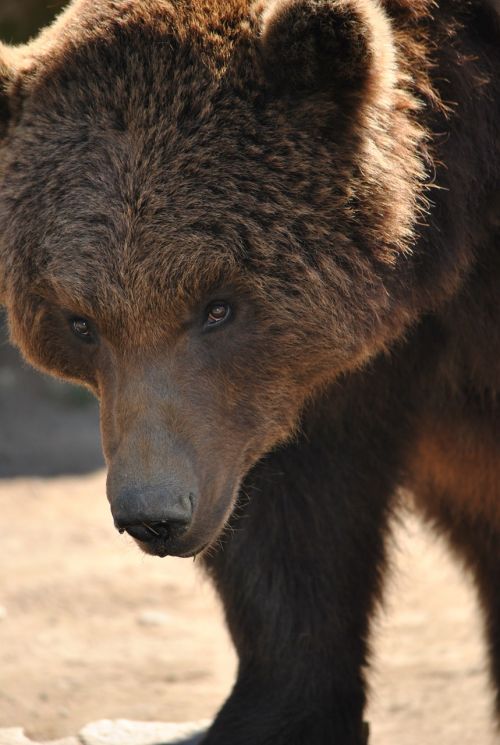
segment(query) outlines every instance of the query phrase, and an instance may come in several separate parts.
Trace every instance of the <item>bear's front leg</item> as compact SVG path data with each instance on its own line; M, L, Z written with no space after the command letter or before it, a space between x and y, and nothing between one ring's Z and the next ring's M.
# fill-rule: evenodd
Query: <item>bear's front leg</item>
M227 622L239 656L239 671L234 690L218 715L202 745L365 745L367 736L363 719L370 619L380 595L385 561L385 539L398 473L399 453L404 441L405 395L390 383L378 392L373 377L357 376L357 385L338 386L309 412L302 436L269 456L252 471L243 488L241 503L219 551L205 562L224 604Z

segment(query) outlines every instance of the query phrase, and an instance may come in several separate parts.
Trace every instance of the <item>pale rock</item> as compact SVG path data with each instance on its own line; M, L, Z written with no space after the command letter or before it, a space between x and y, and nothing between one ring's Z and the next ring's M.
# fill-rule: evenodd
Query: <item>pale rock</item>
M162 611L156 610L143 610L137 617L137 621L140 625L149 626L164 626L170 623L170 616L166 613Z
M209 725L206 721L184 724L171 724L156 722L140 722L125 720L102 720L89 724L83 728L79 735L82 745L199 745L203 735Z

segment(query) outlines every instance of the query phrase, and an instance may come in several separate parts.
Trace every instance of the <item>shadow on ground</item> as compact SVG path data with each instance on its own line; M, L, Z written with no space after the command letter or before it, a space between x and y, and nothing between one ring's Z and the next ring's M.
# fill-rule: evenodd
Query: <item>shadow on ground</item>
M202 741L204 736L207 732L203 732L198 735L190 738L181 740L177 740L174 742L166 743L162 743L158 745L202 745Z
M22 360L18 351L9 344L6 326L0 317L0 478L9 478L17 476L46 476L80 474L95 470L103 465L100 444L97 401L83 389L57 381L34 371Z

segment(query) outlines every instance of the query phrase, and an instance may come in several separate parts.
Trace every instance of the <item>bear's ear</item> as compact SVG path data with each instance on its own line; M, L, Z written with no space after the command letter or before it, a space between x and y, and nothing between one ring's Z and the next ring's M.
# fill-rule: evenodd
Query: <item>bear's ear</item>
M390 22L376 0L269 0L263 9L261 17L261 48L267 76L280 91L290 94L327 93L340 103L342 99L363 95L364 99L388 95L394 86L395 70L395 55Z

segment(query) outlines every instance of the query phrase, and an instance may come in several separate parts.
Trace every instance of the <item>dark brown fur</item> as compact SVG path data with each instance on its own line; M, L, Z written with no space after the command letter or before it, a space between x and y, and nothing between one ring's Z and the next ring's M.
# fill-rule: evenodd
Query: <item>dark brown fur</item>
M208 745L357 745L361 742L370 621L382 592L386 537L400 486L410 487L423 514L445 534L475 575L489 632L493 684L500 691L500 603L496 586L500 565L500 232L500 24L494 3L479 0L269 0L196 0L175 4L162 0L76 0L54 25L27 47L0 50L0 294L8 309L13 338L33 364L91 387L101 399L103 442L109 467L108 494L116 524L124 508L140 515L191 502L194 511L187 532L168 545L139 541L150 553L202 554L221 597L241 663L235 688L204 741ZM235 311L228 325L207 332L202 325L208 303L227 300ZM96 337L87 345L70 334L74 316L90 318Z

